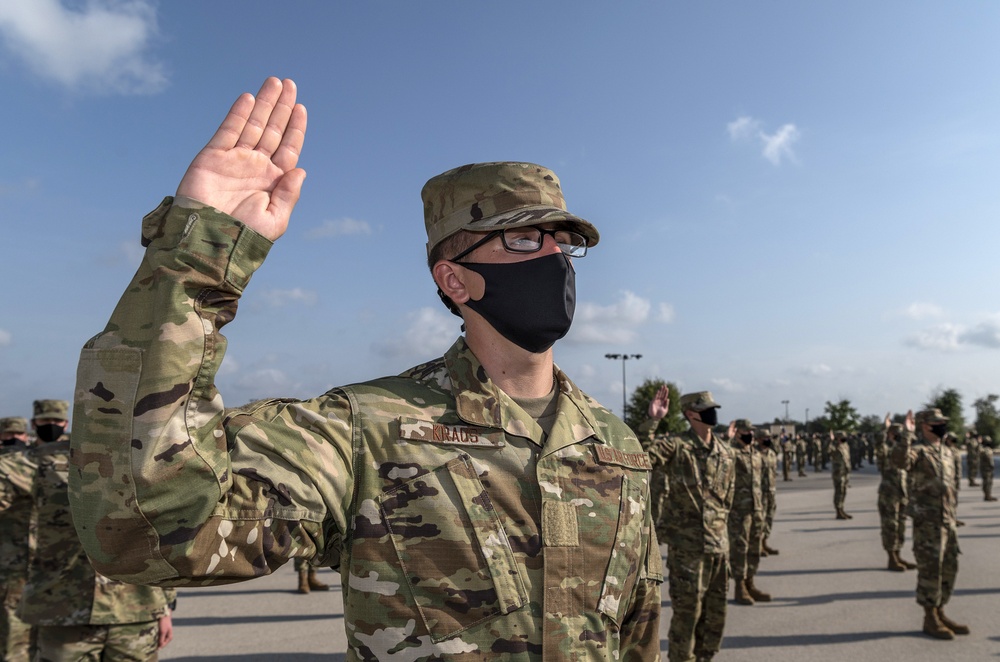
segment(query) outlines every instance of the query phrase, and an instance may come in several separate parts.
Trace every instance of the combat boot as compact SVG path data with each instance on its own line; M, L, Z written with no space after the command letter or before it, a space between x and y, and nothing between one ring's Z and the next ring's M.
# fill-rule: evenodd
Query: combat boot
M779 555L779 551L771 547L767 544L767 540L764 540L762 544L762 552L766 552L767 555Z
M315 568L310 566L308 572L307 579L308 585L311 590L324 591L328 591L330 586L318 580Z
M990 502L999 500L997 498L992 496L992 489L989 489L984 492L984 501Z
M853 516L845 511L846 510L841 509L841 513L843 514L846 519L853 519Z
M903 565L906 570L913 570L917 568L917 566L915 563L908 561L901 557L900 553L898 550L896 553L896 557L900 564Z
M298 585L298 593L303 594L310 594L310 586L308 578L308 573L304 567L303 569L299 570L298 575L299 580Z
M837 508L836 513L836 519L840 520L844 520L849 519L849 518L845 512L841 508Z
M969 486L971 487L975 487L979 486L979 482L978 484L973 478L970 478L969 481Z
M942 623L938 616L936 607L925 606L925 617L923 627L923 632L935 638L946 640L954 639L954 633Z
M737 604L751 606L755 604L755 601L748 592L745 580L737 580L735 582L735 590L734 599Z
M966 635L970 633L970 629L967 625L956 623L946 616L943 611L943 607L936 608L938 618L943 625L957 635Z
M888 552L888 562L887 569L891 571L905 572L906 568L899 557L897 551L893 550Z
M753 577L748 577L745 582L747 592L755 601L762 602L771 602L771 595L760 590L755 587Z

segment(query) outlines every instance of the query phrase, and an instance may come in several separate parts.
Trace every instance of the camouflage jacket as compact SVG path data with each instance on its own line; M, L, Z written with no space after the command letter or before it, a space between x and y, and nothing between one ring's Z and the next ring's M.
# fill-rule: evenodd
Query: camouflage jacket
M737 437L732 440L730 444L735 462L734 494L731 511L738 514L761 513L763 508L762 501L762 479L763 467L761 455L754 443L746 444Z
M831 471L834 479L847 477L851 472L850 445L845 441L831 444L830 451Z
M765 447L759 451L762 459L762 476L761 485L763 494L770 497L772 503L777 490L777 473L778 457L774 448L769 448Z
M666 521L667 546L689 552L727 555L729 551L728 518L734 499L736 464L731 447L713 434L707 446L691 429L680 435L656 437L648 450L655 471L666 472L669 490L663 516ZM647 420L639 429L652 438L657 421Z
M234 219L212 209L172 206L169 198L143 221L145 258L105 331L85 345L79 367L75 411L73 504L78 530L97 568L120 579L169 585L226 583L268 574L293 556L341 570L349 660L653 660L659 657L660 555L651 526L648 460L633 432L556 370L559 409L549 435L491 381L462 338L441 358L396 376L336 389L309 401L275 400L226 411L213 382L226 346L219 329L234 317L238 298L272 244Z
M979 451L980 471L982 476L992 475L994 472L994 452L993 448L982 443L979 447Z
M899 468L907 471L909 491L909 508L915 524L931 523L950 528L956 528L957 495L955 471L955 454L952 449L941 443L913 443L911 435L905 435L893 445L891 458L894 464Z
M28 456L28 447L22 443L0 448L0 458L11 456L10 460L0 461L0 494L4 494L3 499L11 499L0 514L0 585L13 581L17 582L27 579L29 552L32 543L29 533L29 527L32 507L30 495L26 491L18 492L4 480L10 471L20 473L27 470L30 476L34 471L34 463Z
M878 490L879 494L898 499L906 499L908 492L908 480L906 471L897 467L891 459L891 453L892 449L891 440L887 441L884 437L875 444L875 453L877 465L881 475L881 479Z
M173 598L159 588L127 584L100 576L91 566L74 530L68 499L69 441L58 441L39 445L22 457L0 456L0 474L8 477L0 495L0 509L5 508L14 500L10 496L28 497L33 505L31 524L35 545L30 562L27 580L17 615L28 624L54 626L135 623L155 620L164 614L167 605Z

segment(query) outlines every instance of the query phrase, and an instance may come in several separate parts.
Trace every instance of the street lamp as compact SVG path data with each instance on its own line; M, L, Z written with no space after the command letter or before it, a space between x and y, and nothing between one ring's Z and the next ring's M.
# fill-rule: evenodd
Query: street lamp
M626 417L626 367L626 361L633 359L642 359L642 354L629 354L609 353L605 355L605 359L618 360L622 361L623 400L622 419Z
M789 400L784 400L780 401L785 405L785 415L784 422L787 423L789 418L788 410Z
M809 408L805 408L805 427L809 426L808 425L809 417Z

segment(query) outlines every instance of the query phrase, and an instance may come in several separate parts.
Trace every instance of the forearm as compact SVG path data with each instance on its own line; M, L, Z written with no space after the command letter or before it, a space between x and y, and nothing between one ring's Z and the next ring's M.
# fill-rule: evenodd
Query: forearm
M184 556L198 525L206 521L232 483L223 419L223 404L213 382L227 344L219 329L234 317L240 294L272 244L238 222L214 210L171 207L169 199L143 220L143 243L148 247L142 264L103 332L88 342L83 350L77 376L74 422L71 492L74 521L91 561L102 573L145 584L178 576L169 556Z

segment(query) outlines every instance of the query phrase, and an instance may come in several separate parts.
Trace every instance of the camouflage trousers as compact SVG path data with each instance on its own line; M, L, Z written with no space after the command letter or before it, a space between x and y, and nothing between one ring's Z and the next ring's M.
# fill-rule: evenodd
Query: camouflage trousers
M945 605L949 600L953 590L958 569L958 556L960 552L954 528L931 523L919 523L915 521L913 535L913 550L918 572L916 599L921 606L940 607Z
M157 620L143 623L109 625L37 626L38 648L38 662L152 662L158 660L158 642L159 626Z
M692 552L671 547L668 552L669 592L672 609L672 615L668 637L668 661L673 662L687 662L714 656L721 647L726 614L729 573L727 555L722 553L709 554L699 551Z
M776 511L776 494L765 492L763 496L763 516L762 529L763 527L762 537L765 541L769 538L773 527L774 518Z
M800 475L805 473L806 463L806 451L796 451L796 464L797 470Z
M833 477L834 493L833 501L836 509L840 510L844 508L847 490L849 483L849 476L847 475L840 476L834 475Z
M985 496L991 496L994 476L994 468L992 464L988 464L984 462L981 467L982 488Z
M968 480L973 482L980 468L980 463L978 455L978 452L968 452L966 458Z
M902 549L905 538L907 499L896 494L892 494L888 490L884 490L880 487L878 495L878 510L881 522L881 535L883 547L887 552L898 551Z
M4 585L0 585L0 602L2 606L0 613L0 660L7 662L28 662L31 658L31 648L32 627L17 617L16 612L24 586L25 580L13 580Z
M653 471L651 475L650 486L651 517L658 540L662 541L666 539L666 533L665 527L667 518L663 516L666 511L666 503L669 491L668 486L668 477L666 473L661 471Z
M739 512L732 510L729 515L728 524L730 547L729 557L732 576L738 583L755 575L759 566L763 537L763 519L760 512Z

